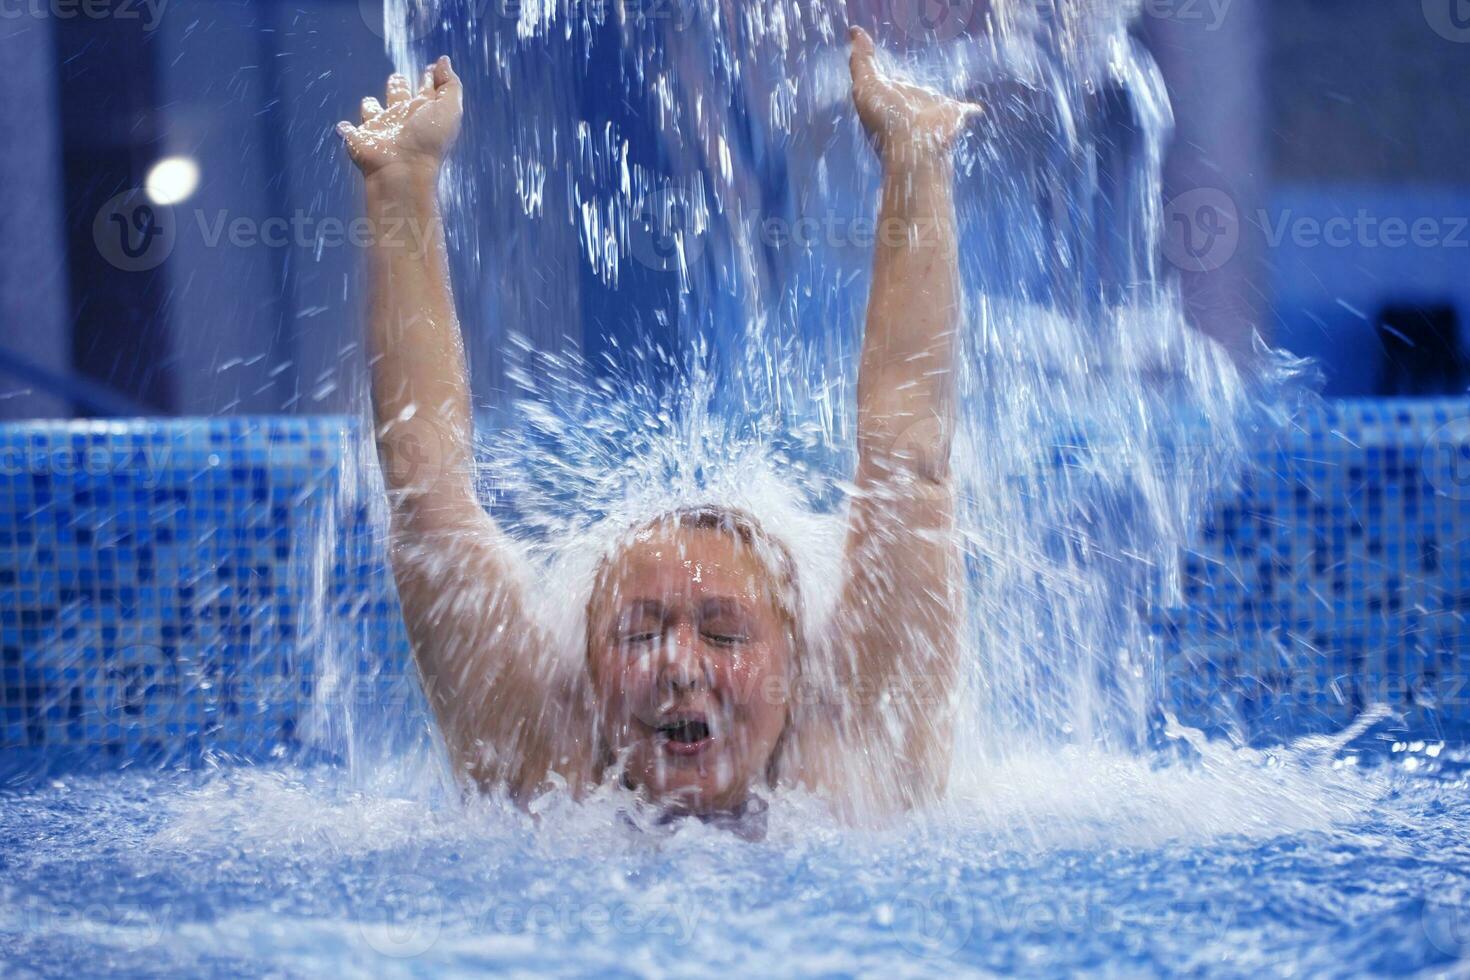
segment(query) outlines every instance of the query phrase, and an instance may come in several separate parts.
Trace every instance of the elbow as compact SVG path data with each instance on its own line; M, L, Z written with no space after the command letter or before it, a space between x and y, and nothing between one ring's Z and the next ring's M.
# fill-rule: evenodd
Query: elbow
M375 432L378 457L391 508L396 512L437 508L446 502L456 505L473 498L473 461L470 447L472 436L460 426L433 414L406 414L381 426Z
M860 467L879 482L913 481L936 486L948 485L951 474L952 437L949 425L937 414L927 414L919 417L889 418L865 425L858 438Z

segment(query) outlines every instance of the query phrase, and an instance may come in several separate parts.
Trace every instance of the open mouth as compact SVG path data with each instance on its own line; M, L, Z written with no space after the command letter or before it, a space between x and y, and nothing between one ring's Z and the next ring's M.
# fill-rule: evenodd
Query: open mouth
M709 738L710 732L708 724L701 720L690 719L672 722L658 726L657 731L670 741L687 744L699 742Z
M690 717L670 720L658 725L655 730L663 747L674 754L684 755L695 754L701 751L710 743L712 734L709 724L701 718Z

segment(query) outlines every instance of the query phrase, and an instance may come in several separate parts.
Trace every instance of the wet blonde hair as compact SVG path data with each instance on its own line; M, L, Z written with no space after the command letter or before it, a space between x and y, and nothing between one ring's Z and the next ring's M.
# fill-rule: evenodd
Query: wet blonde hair
M593 585L587 601L588 644L590 645L595 603L604 591L616 557L622 546L637 535L653 529L708 530L723 534L737 541L756 556L772 584L772 597L787 626L795 648L802 646L802 601L795 563L788 547L765 531L753 516L739 509L710 505L699 505L673 510L630 528L600 560L593 577Z

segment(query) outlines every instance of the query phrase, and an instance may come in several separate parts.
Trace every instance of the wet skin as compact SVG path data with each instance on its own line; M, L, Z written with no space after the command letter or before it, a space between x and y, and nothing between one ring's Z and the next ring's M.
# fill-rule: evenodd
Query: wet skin
M376 434L389 496L394 575L410 639L457 773L484 789L505 786L517 800L532 800L558 777L580 794L614 771L647 796L676 809L729 810L771 774L819 793L853 813L900 811L943 796L953 735L951 710L873 709L858 703L839 717L802 712L793 726L786 700L795 667L842 690L887 689L896 677L925 676L952 687L958 667L958 613L950 455L956 399L953 371L961 313L952 144L978 109L891 78L881 70L872 38L855 28L850 35L853 104L883 168L878 225L907 230L876 242L857 390L857 458L843 575L819 658L795 654L794 630L774 599L767 569L734 538L704 528L642 535L619 553L588 612L587 670L563 671L545 655L551 641L521 590L528 578L520 555L477 499L473 476L473 415L462 339L455 311L438 189L443 162L459 131L465 92L447 57L426 71L417 92L402 75L389 78L385 104L364 99L359 124L338 127L363 176L367 218L383 232L368 250L368 329ZM387 229L417 229L412 248L392 241Z
M748 545L718 530L665 528L641 532L612 561L590 611L588 660L597 706L599 732L607 751L622 762L625 781L667 807L702 812L739 807L751 789L763 783L787 725L794 650L792 630L773 593L770 574Z

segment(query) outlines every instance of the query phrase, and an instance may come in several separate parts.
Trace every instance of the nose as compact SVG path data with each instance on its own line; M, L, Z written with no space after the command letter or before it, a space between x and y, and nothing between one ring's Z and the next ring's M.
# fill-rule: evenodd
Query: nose
M710 685L709 671L699 645L697 632L688 625L681 625L668 631L659 665L658 683L661 693L668 695L686 694L691 692L707 690Z

